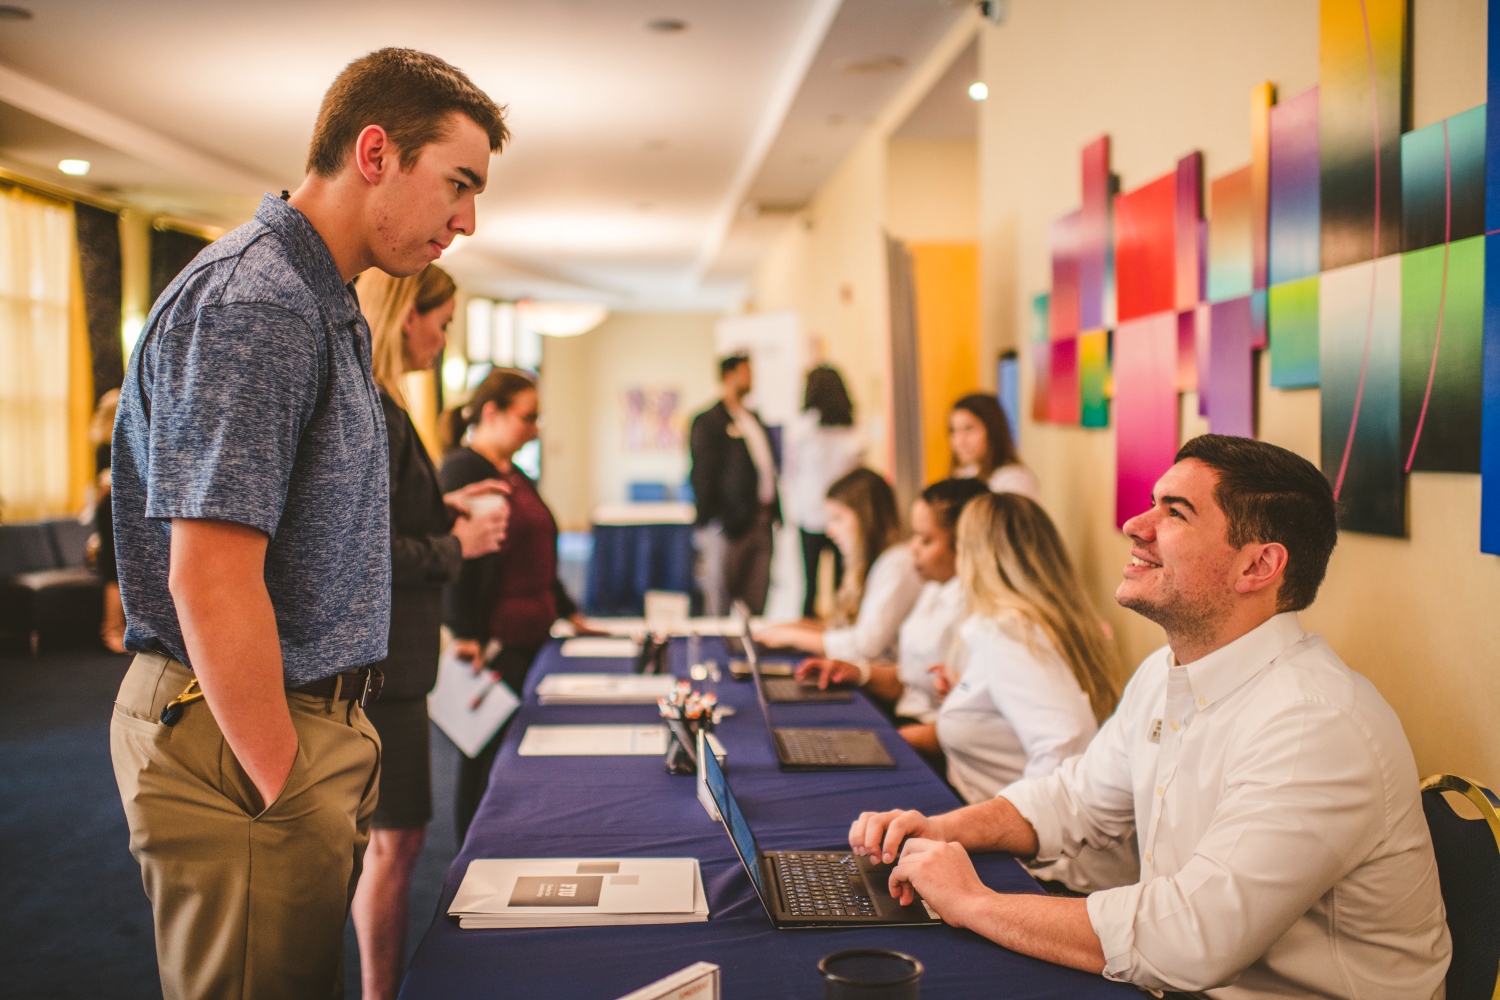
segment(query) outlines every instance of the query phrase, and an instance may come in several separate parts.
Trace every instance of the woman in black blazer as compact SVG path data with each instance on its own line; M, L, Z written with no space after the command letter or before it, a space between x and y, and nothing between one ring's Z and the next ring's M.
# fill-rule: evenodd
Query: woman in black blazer
M365 709L382 740L379 797L363 869L352 907L360 948L363 996L393 999L400 985L411 876L432 814L429 734L426 697L435 682L439 652L443 586L456 580L464 560L496 551L504 537L507 508L474 518L467 517L467 500L482 493L503 492L504 486L489 480L444 496L429 455L406 409L404 374L431 369L446 340L445 329L454 312L456 289L451 277L432 265L418 275L398 280L374 270L362 278L357 290L372 333L372 361L388 434L390 461L392 604L387 659L376 665L385 673L382 695Z

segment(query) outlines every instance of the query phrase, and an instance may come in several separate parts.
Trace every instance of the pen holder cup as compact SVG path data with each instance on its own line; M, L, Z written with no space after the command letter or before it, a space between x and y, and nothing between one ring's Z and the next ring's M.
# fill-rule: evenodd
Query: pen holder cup
M667 731L667 746L663 764L670 774L688 776L697 775L697 732L701 729L708 731L713 730L711 724L705 725L704 720L682 720L670 719L666 721Z
M817 967L824 982L824 1000L918 1000L923 966L916 958L899 952L881 949L854 949L831 954L821 959Z

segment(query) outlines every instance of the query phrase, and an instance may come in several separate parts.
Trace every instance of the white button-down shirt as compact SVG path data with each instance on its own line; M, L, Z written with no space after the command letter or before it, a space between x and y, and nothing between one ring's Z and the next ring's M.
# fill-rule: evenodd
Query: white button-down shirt
M923 585L915 605L901 624L898 635L898 672L903 688L894 710L897 716L916 719L924 723L936 722L940 700L936 690L935 679L929 668L939 664L947 664L957 638L957 631L963 617L964 597L960 581L956 575L944 583L929 581Z
M1321 637L1303 631L1294 613L1284 613L1198 661L1180 667L1165 647L1145 660L1127 687L1120 706L1086 751L1045 778L1020 782L1003 791L1037 831L1042 862L1139 832L1141 882L1089 895L1087 913L1104 949L1107 977L1155 989L1206 991L1214 998L1309 996L1349 998L1428 998L1440 996L1451 950L1430 835L1423 815L1414 760L1397 716L1368 681L1344 665Z

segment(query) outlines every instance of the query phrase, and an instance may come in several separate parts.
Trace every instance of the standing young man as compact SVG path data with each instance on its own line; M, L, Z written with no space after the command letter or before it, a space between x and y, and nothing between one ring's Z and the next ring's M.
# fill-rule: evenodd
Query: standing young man
M732 600L743 599L755 615L763 613L769 588L774 524L780 520L776 465L767 432L758 415L743 405L754 384L750 357L739 354L721 359L721 401L693 418L690 435L691 479L696 501L695 543L699 551L699 586L705 597L705 615L727 615Z
M447 62L413 50L383 49L349 64L325 96L311 142L307 178L291 197L266 196L252 220L202 252L158 299L128 368L114 438L114 516L128 648L137 653L115 703L110 745L135 854L152 904L163 994L175 998L329 997L341 994L344 921L375 805L380 747L360 705L375 680L366 666L385 657L390 597L387 448L381 406L371 372L370 335L349 283L368 267L405 277L435 260L457 234L474 231L474 198L486 183L489 158L508 138L501 109Z
M1285 449L1243 438L1205 435L1186 443L1155 488L1151 509L1125 523L1133 553L1116 600L1163 626L1169 645L1146 658L1088 749L1045 778L1012 783L994 799L930 819L915 812L864 813L850 829L853 849L891 860L903 838L910 836L891 879L893 893L915 890L946 919L1023 953L1155 990L1203 991L1217 1000L1302 996L1420 1000L1442 995L1451 945L1413 757L1397 716L1368 681L1345 666L1320 636L1302 631L1296 613L1313 602L1337 538L1335 503L1328 482L1314 466ZM998 894L980 884L967 851L1001 851L1046 862L1124 840L1133 830L1139 839L1141 881L1076 899Z

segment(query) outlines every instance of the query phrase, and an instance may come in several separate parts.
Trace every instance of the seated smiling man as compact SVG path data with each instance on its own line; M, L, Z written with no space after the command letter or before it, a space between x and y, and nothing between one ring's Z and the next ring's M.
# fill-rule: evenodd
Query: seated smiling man
M1412 753L1395 714L1368 680L1346 667L1321 637L1302 631L1296 612L1313 602L1337 538L1336 505L1327 481L1313 465L1286 450L1249 439L1207 435L1188 442L1155 487L1151 508L1124 525L1133 552L1116 600L1164 627L1169 645L1145 659L1089 748L1047 777L1013 783L992 800L931 818L909 810L862 814L850 830L853 850L890 860L906 837L890 886L907 903L914 888L946 920L1023 953L1155 990L1204 992L1214 998L1287 997L1429 998L1442 995L1451 946ZM1137 831L1142 869L1139 883L1096 891L1086 899L998 894L978 881L968 851L1002 851L1045 862L1118 842Z

